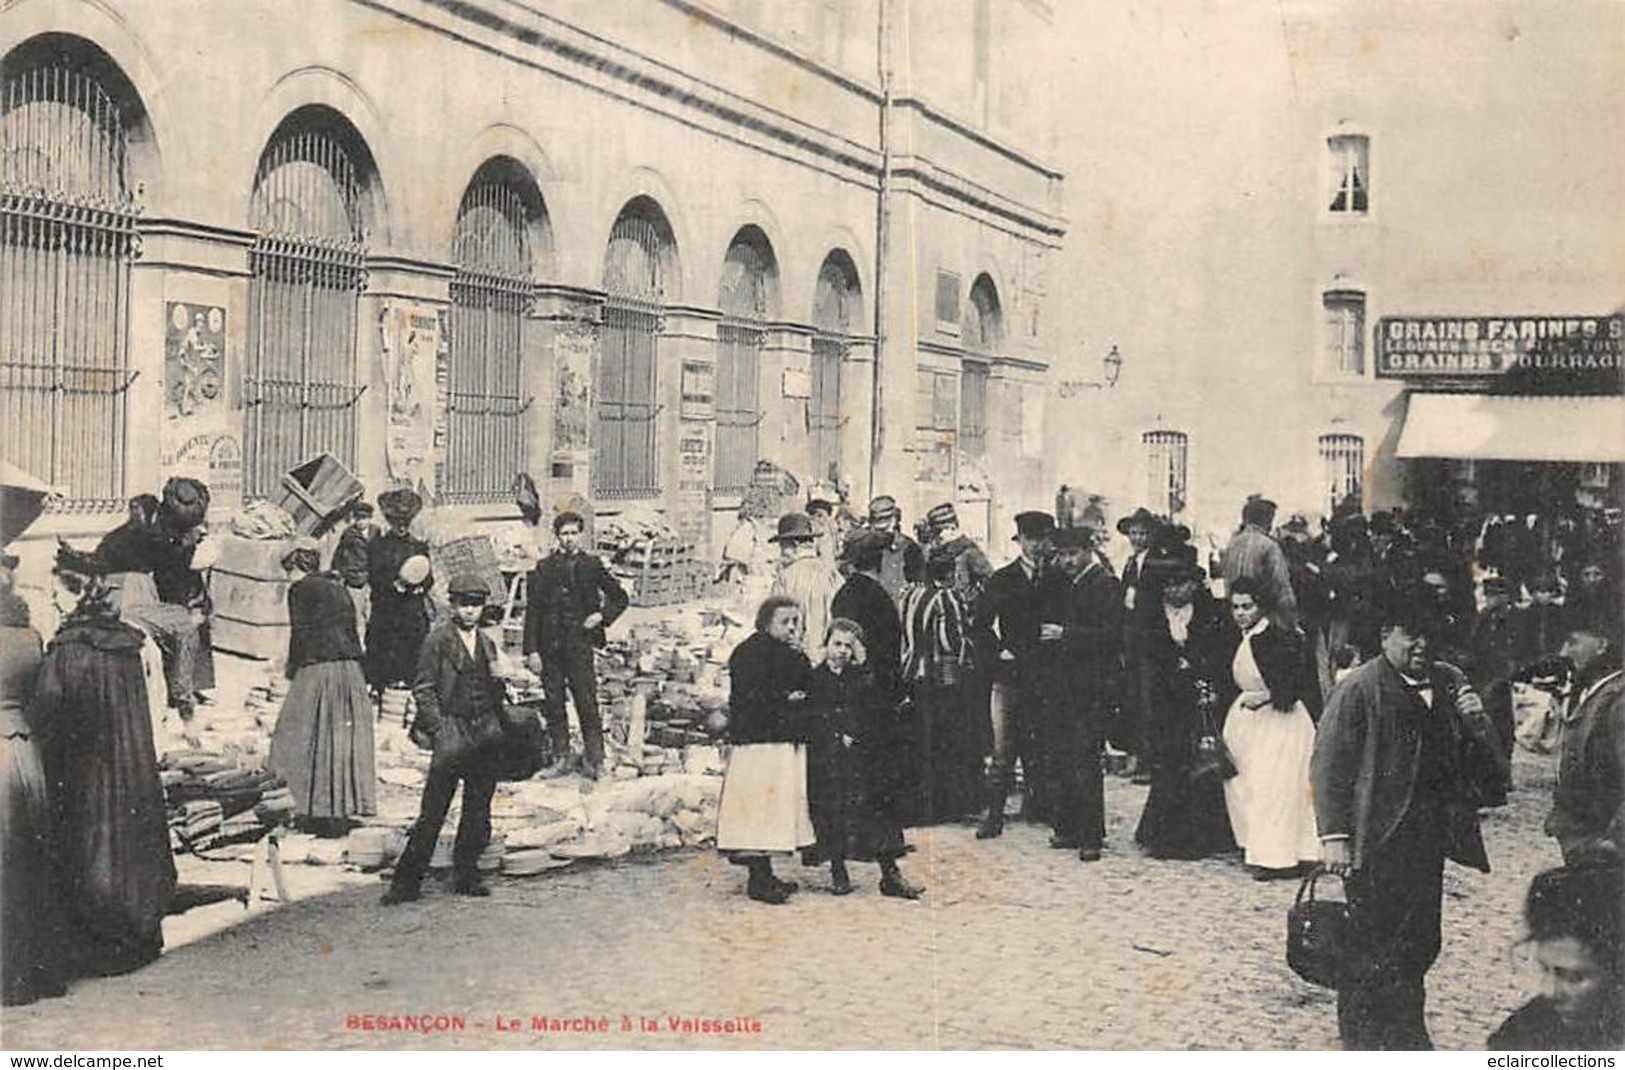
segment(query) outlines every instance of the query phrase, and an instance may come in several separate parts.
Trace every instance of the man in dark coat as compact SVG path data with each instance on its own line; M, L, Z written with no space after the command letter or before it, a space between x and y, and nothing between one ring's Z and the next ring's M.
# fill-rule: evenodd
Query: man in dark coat
M558 549L536 564L528 589L523 645L529 667L541 677L545 698L544 713L557 759L552 773L564 772L571 762L564 694L568 685L583 735L582 772L592 780L601 775L604 757L603 728L598 709L594 651L605 644L605 629L627 609L629 597L596 556L581 550L580 542L586 524L579 514L564 511L555 518L553 526Z
M1360 666L1334 690L1318 728L1311 768L1315 807L1327 869L1345 877L1353 927L1350 944L1354 951L1338 990L1338 1028L1345 1050L1429 1050L1432 1044L1424 1022L1425 976L1439 952L1443 870L1446 857L1486 873L1490 870L1476 815L1482 798L1503 784L1506 770L1482 700L1458 669L1433 659L1423 623L1404 607L1387 606L1380 630L1381 653Z
M1041 696L1037 683L1042 584L1055 520L1048 512L1028 511L1015 516L1020 556L990 576L971 614L980 659L989 666L992 679L989 713L993 739L992 765L989 776L987 815L977 832L978 839L995 838L1003 833L1005 803L1013 784L1015 762L1019 756L1028 793L1024 808L1029 817L1039 818L1042 806L1040 783L1042 779Z
M168 704L176 710L183 721L191 720L200 679L211 683L212 670L199 670L204 637L191 610L166 597L158 582L159 574L165 575L165 586L172 595L178 566L174 544L159 522L160 502L154 495L142 494L128 500L128 520L104 536L94 555L108 573L110 586L115 592L114 603L123 619L151 637L162 655Z
M830 603L830 620L847 618L860 626L867 655L866 666L877 705L891 712L889 717L870 735L869 748L894 754L897 760L885 766L887 774L871 784L875 804L893 813L904 814L918 794L919 763L908 759L919 752L919 730L911 704L905 712L901 707L908 698L902 675L903 634L899 607L881 583L880 573L889 541L885 533L865 530L846 542L846 558L852 572Z
M1122 635L1122 594L1119 584L1094 553L1099 533L1090 528L1062 528L1054 536L1056 575L1046 586L1044 620L1040 626L1041 658L1044 668L1045 753L1051 764L1047 787L1051 798L1052 847L1077 850L1082 861L1098 861L1106 834L1101 756L1107 705L1118 662Z
M428 593L433 585L433 573L422 566L428 564L430 549L426 542L411 535L411 524L422 508L422 498L414 491L403 487L384 491L378 498L379 508L389 524L389 530L369 542L367 575L370 592L370 615L366 629L366 657L364 665L368 684L378 693L391 686L413 682L419 651L429 630L430 616ZM423 560L416 568L406 568L415 557Z
M490 839L490 808L498 778L505 688L493 671L497 654L493 642L477 629L489 592L478 574L454 576L448 590L454 618L432 630L421 649L413 688L418 710L411 730L414 742L434 749L418 815L382 903L387 906L419 899L421 879L426 874L457 785L463 785L461 812L453 854L455 893L483 898L491 893L479 875L477 861Z
M1617 866L1625 855L1625 676L1621 673L1619 652L1620 632L1617 620L1610 613L1575 622L1562 652L1573 668L1571 686L1573 690L1561 740L1558 780L1544 831L1557 838L1566 864L1609 858Z
M367 625L370 607L368 584L369 579L368 562L369 547L373 533L372 520L374 513L373 506L358 500L349 509L345 517L346 525L335 548L331 563L331 571L336 573L346 588L355 607L359 634L364 634Z

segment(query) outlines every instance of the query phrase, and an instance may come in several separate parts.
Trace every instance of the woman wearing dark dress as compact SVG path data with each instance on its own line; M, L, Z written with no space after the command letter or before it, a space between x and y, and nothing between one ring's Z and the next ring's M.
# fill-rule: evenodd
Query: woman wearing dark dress
M1198 859L1235 850L1221 782L1217 776L1192 777L1196 741L1203 732L1202 705L1204 692L1215 732L1232 695L1229 660L1238 645L1235 630L1203 585L1205 573L1193 563L1170 561L1161 591L1162 606L1147 619L1138 657L1138 684L1150 721L1152 771L1150 792L1134 838L1154 858Z
M1511 1014L1487 1041L1489 1050L1534 1051L1625 1050L1625 964L1621 958L1621 931L1625 924L1625 881L1620 859L1612 858L1599 862L1544 871L1533 879L1525 903L1526 940L1541 978L1540 994Z
M286 781L303 824L319 836L337 837L346 834L352 817L376 813L373 712L360 666L361 648L356 632L355 605L343 581L334 573L318 573L319 551L313 539L301 539L283 558L283 567L299 577L288 590L290 633L286 674L292 681L278 717L270 748L269 767Z
M837 617L830 625L823 662L812 670L808 756L810 812L818 843L802 857L807 864L830 863L832 894L845 895L853 891L846 861L875 861L881 869L881 895L907 899L918 899L924 890L907 882L898 866L898 859L912 850L903 836L903 802L891 789L899 780L897 768L911 756L889 744L896 738L890 724L898 715L895 707L884 700L863 666L862 627L849 620Z
M42 734L45 771L57 818L56 856L63 885L61 899L73 947L75 974L108 975L131 971L157 958L163 947L161 924L177 882L171 853L164 794L159 778L141 657L142 632L120 621L109 603L103 579L105 567L94 555L76 552L64 544L56 557L55 602L64 619L44 658L27 720Z
M429 544L411 535L410 524L422 507L421 497L411 489L398 488L379 494L378 505L390 526L387 532L371 540L366 551L371 610L366 632L365 675L368 684L378 693L393 685L410 686L415 677L418 654L431 626L428 594L434 583L429 567Z
M42 660L41 639L30 625L27 604L9 590L0 590L0 952L0 978L5 1006L21 1004L65 993L64 944L52 852L54 847L53 822L35 735L25 715Z
M967 603L957 594L954 582L955 557L933 552L928 561L928 581L904 587L901 604L903 623L902 678L911 689L919 724L919 750L914 758L920 791L912 809L917 823L933 824L967 817L977 809L981 795L983 736L972 714L971 696L976 671Z

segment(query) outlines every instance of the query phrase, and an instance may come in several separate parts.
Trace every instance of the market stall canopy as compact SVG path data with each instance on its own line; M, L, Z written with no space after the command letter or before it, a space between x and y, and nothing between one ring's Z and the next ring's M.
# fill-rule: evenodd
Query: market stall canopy
M1625 398L1597 396L1542 397L1412 393L1396 452L1398 457L1567 462L1625 462Z
M62 494L61 490L26 472L0 459L0 546L4 546L22 534L41 514L50 498Z

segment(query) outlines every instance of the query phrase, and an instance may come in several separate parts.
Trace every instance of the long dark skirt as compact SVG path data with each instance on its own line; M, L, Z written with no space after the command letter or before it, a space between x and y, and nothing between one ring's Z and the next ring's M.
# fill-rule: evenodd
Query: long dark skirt
M916 688L915 701L920 723L919 744L920 789L912 820L918 824L934 824L958 820L979 810L985 803L982 790L985 732L975 722L969 698L973 690L969 683L931 684L921 682Z
M66 948L50 833L51 815L46 793L46 781L35 745L28 736L20 733L0 737L0 971L4 1005L16 1005L64 993L68 964L63 958Z
M367 623L365 639L365 675L367 684L378 690L399 684L411 684L415 677L418 655L430 627L428 607L423 595L405 594L392 589L373 589L371 597L371 615Z
M1194 737L1181 733L1177 738L1161 740L1155 754L1150 792L1135 834L1135 841L1154 857L1173 859L1197 859L1226 853L1236 849L1220 778L1214 775L1192 780L1190 772L1194 756Z
M283 703L272 738L268 763L271 770L286 780L300 818L339 819L376 813L377 789L374 746L374 714L359 665L354 660L309 664L298 670Z
M870 754L861 746L845 747L837 740L820 739L808 746L809 806L818 844L803 851L803 864L812 865L839 860L872 861L898 858L914 849L904 841L903 826L884 774L877 777L879 756Z

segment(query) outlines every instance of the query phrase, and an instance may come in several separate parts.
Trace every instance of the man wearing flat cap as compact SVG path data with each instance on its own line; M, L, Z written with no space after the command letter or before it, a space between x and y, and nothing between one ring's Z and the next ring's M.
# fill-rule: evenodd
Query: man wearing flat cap
M776 533L767 540L781 547L781 561L771 594L792 597L802 608L804 626L802 640L804 650L814 661L823 647L829 622L831 601L842 585L842 577L819 552L820 537L814 519L799 513L789 513L779 518Z
M925 560L923 551L917 542L903 532L900 508L894 498L888 495L880 495L872 500L869 507L868 530L887 536L879 576L880 582L895 603L906 584L921 582L925 579Z
M992 684L989 706L993 754L989 777L987 815L977 833L979 839L1002 835L1006 800L1012 788L1016 761L1019 757L1028 791L1023 810L1032 818L1039 818L1042 800L1036 797L1044 774L1041 753L1042 697L1037 687L1045 562L1056 523L1049 513L1030 511L1015 516L1018 557L991 575L971 613L979 653L990 665Z
M418 653L429 630L430 616L428 594L434 583L432 572L423 571L413 559L429 560L429 544L411 534L411 523L422 509L422 498L410 488L394 488L378 495L378 505L390 528L369 542L367 551L370 615L366 629L365 673L369 686L379 695L388 687L404 684L410 686L415 677Z
M1251 495L1242 508L1242 527L1221 553L1221 570L1226 592L1239 579L1245 577L1261 585L1264 602L1275 607L1271 613L1272 623L1284 629L1294 629L1297 624L1297 608L1289 563L1281 547L1270 535L1277 509L1276 503L1258 495Z
M502 717L505 688L494 672L497 655L493 641L478 630L489 592L484 580L474 572L454 575L447 589L453 618L437 626L423 643L415 671L414 694L418 711L410 732L414 741L433 750L419 812L382 903L389 906L417 899L458 783L464 790L453 855L454 892L479 898L490 895L476 865L490 838L490 807L496 786L504 739Z
M523 641L528 667L542 678L545 718L557 758L552 773L568 771L570 752L564 694L568 686L583 736L582 773L593 780L602 773L604 757L603 728L598 707L594 650L606 644L605 630L628 608L629 596L596 555L582 549L585 519L574 511L560 512L552 522L557 549L538 563L529 582Z
M1599 612L1575 621L1561 653L1572 669L1571 693L1561 738L1558 780L1544 831L1557 839L1566 864L1608 859L1616 866L1625 860L1625 677L1621 671L1619 622L1615 613Z

